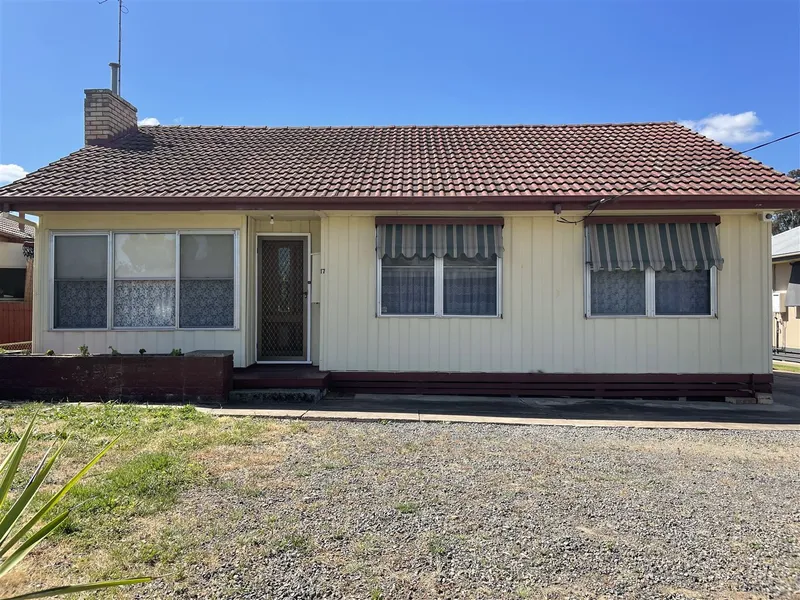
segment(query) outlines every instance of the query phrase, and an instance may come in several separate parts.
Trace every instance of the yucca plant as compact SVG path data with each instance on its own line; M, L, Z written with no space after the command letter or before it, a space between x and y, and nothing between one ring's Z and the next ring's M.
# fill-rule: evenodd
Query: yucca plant
M35 499L43 483L64 449L68 439L63 440L60 444L55 440L46 452L27 483L13 502L5 503L31 437L35 420L35 415L15 446L0 464L0 507L4 507L0 512L0 579L9 574L24 558L69 517L71 509L66 510L51 518L47 515L59 502L107 452L119 438L114 439L42 506L33 516L24 517L26 510ZM19 595L4 600L23 600L50 597L124 585L148 582L152 579L146 576L128 579L98 582L88 584L60 586Z

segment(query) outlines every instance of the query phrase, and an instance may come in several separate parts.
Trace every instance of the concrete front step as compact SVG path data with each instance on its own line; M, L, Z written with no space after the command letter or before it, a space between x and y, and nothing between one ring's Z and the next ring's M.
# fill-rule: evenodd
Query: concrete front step
M259 405L279 403L305 404L317 402L323 398L325 394L325 389L307 388L270 388L266 389L246 389L234 390L229 393L229 403L240 405Z

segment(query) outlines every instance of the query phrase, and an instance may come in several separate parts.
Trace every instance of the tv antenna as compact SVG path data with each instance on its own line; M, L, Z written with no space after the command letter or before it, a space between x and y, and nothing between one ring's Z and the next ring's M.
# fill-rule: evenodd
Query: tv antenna
M129 11L123 0L115 0L118 4L118 55L116 65L114 81L112 81L112 90L119 96L121 85L121 57L122 35L122 18L123 14L128 14ZM104 4L110 0L98 0L98 4ZM113 69L114 63L110 63Z

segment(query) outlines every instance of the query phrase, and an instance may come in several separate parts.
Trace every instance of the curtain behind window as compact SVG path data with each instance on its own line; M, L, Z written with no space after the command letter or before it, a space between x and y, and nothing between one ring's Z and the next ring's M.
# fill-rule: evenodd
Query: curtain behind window
M591 315L646 315L645 279L645 272L636 270L618 271L597 271L591 273Z
M54 239L54 327L68 329L90 329L107 327L107 295L108 291L107 276L108 237L104 235L57 235Z
M487 259L477 256L471 259L464 256L457 259L445 256L443 266L444 288L443 309L445 315L497 315L497 256Z
M434 311L434 257L422 259L418 257L410 258L395 258L383 257L381 267L381 309L383 314L394 315L432 315Z
M655 273L655 306L657 315L711 315L710 270L698 270L696 271L660 271Z

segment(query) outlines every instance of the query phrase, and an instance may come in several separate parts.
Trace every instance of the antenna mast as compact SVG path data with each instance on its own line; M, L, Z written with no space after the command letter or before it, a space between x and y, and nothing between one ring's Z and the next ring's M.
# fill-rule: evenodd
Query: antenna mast
M122 24L123 4L123 0L119 0L118 5L118 58L117 62L119 66L117 80L117 84L118 94L121 94L121 58L122 36Z
M122 15L128 13L128 9L125 5L123 0L117 0L118 6L118 55L116 63L116 76L112 86L118 95L120 94L121 86L121 59L122 37ZM109 0L98 0L98 4L104 4Z

